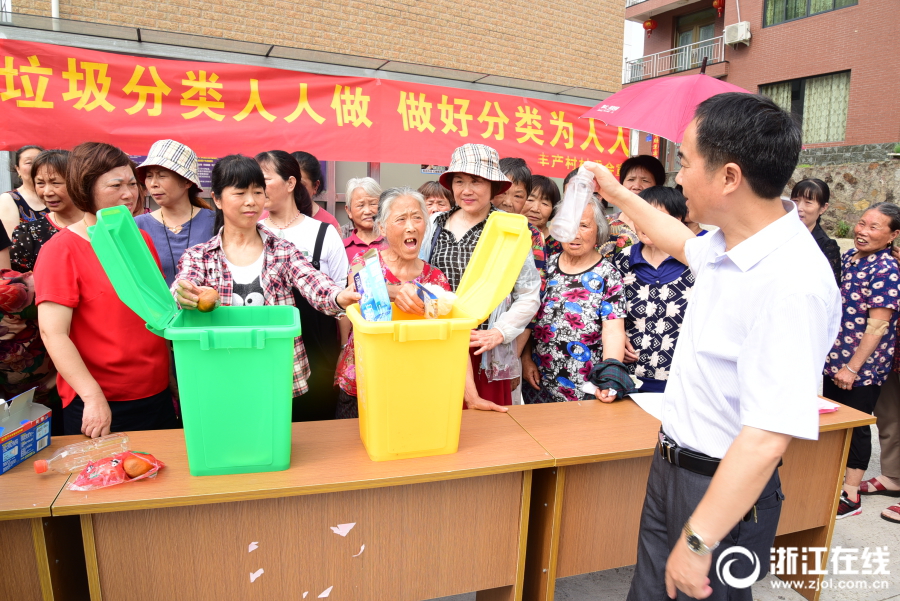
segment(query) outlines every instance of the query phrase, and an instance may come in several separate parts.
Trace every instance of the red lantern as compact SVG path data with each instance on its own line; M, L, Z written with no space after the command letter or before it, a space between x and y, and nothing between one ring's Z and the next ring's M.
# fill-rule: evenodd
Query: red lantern
M643 27L647 32L648 38L652 33L652 31L658 27L657 23L654 19L650 18L643 23ZM725 1L723 0L715 0L718 1Z
M712 5L718 12L718 17L722 17L723 12L725 5L725 0L714 0L712 4Z

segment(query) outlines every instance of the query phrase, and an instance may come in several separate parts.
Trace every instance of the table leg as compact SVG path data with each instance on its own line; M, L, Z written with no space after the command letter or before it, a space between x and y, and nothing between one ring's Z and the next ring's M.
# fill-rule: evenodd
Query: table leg
M554 597L563 496L566 467L553 467L534 471L531 496L530 521L528 536L528 545L525 564L525 575L523 597L524 601L552 601Z
M815 488L805 489L806 479L815 477L817 472L809 462L801 462L804 477L797 476L798 493L791 511L810 512L812 509L809 503L804 502L803 495L811 496L815 502L824 506L827 510L827 515L816 523L821 525L776 536L774 546L778 548L795 548L799 551L803 548L818 547L830 550L836 518L836 514L853 429L822 433L818 442L792 440L791 444L796 452L805 444L815 447L817 456L826 460L830 464L822 468L827 477L827 482ZM777 575L785 581L802 581L807 583L806 587L796 591L810 601L819 601L821 594L820 585L824 575L792 574ZM785 522L791 523L790 514L787 521L783 512L782 521L779 525L780 531ZM786 492L786 505L792 502L792 495ZM786 454L785 468L791 464ZM827 565L827 553L824 558L825 565L819 567L824 569ZM792 482L783 477L783 483ZM821 496L830 494L831 498Z
M82 531L83 544L90 597L90 601L102 601L98 562L94 536L93 515L81 515L80 520Z
M522 601L523 595L523 584L525 576L530 508L533 477L533 471L524 472L522 483L522 492L520 509L519 540L516 581L515 585L479 591L476 594L476 601Z

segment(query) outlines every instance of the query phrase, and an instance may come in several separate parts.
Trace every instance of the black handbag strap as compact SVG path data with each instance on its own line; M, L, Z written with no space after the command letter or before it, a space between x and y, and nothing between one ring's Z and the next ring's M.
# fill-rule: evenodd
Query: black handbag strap
M329 224L324 222L320 222L320 225L315 243L311 262L316 270L320 270L320 261L322 248Z

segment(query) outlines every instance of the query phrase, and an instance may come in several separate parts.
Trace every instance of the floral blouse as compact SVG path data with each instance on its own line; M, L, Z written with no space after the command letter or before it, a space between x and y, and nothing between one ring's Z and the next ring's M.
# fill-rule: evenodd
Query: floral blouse
M602 327L604 321L625 317L625 300L621 274L608 259L603 259L582 273L568 274L561 270L558 263L561 255L557 254L547 258L547 288L543 302L535 318L534 337L534 360L541 374L542 396L544 400L559 402L590 398L581 391L593 367L602 360Z
M34 303L35 294L33 274L29 271L25 273L5 269L0 272L0 343L0 391L7 400L35 386L40 386L34 399L44 403L49 393L47 389L39 384L52 374L54 369L39 332L37 321L37 308Z
M353 332L351 332L346 345L342 350L338 360L334 384L347 394L351 396L357 396L355 364L355 357ZM424 284L434 284L448 291L451 290L450 283L440 270L425 263L421 274L412 281ZM380 252L379 259L385 280L388 285L399 285L407 282L402 282L390 271L381 258ZM352 275L354 265L364 265L363 256L359 255L350 263L350 272ZM353 276L348 276L351 282Z
M853 260L857 250L852 248L842 256L842 276L840 289L843 309L841 328L833 347L826 360L824 374L832 378L848 363L859 346L867 326L868 310L874 308L893 309L888 327L879 344L859 371L854 387L883 384L891 370L896 339L899 302L900 270L893 258L890 247L857 261Z

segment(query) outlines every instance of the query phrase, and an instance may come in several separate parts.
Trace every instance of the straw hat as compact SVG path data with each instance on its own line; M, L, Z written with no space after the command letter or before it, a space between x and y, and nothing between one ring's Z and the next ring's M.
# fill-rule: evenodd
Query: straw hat
M188 146L173 140L161 140L154 143L151 147L147 159L137 167L137 175L142 181L145 177L145 168L153 166L157 166L165 168L176 173L191 182L201 191L198 173L198 160L196 154Z
M446 189L452 189L452 178L455 173L464 173L481 177L490 181L504 183L499 193L503 193L511 187L512 183L502 172L499 165L499 156L496 150L488 146L480 144L466 144L453 151L450 165L447 171L440 176L439 181Z

